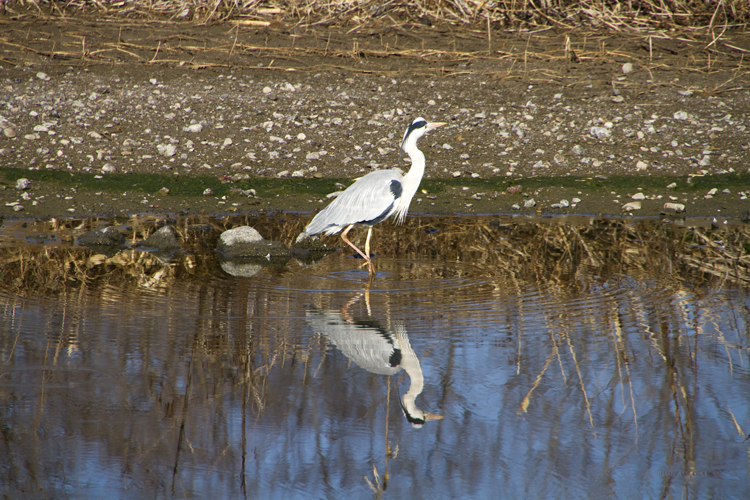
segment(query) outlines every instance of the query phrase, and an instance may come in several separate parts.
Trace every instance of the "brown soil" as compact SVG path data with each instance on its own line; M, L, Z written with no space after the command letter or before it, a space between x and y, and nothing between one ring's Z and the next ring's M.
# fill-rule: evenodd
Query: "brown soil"
M537 204L530 211L616 215L639 189L647 196L638 215L658 215L667 201L685 204L690 215L738 217L750 207L747 130L750 125L750 95L745 58L750 51L750 38L743 32L672 31L628 34L600 31L491 32L447 26L404 25L341 30L274 25L263 28L235 24L200 26L188 24L77 19L1 19L0 128L14 131L0 136L0 167L98 173L105 167L117 172L218 177L230 182L243 176L351 179L375 169L396 166L400 134L416 115L450 123L419 142L428 159L427 179L446 179L446 190L415 200L411 210L460 213L513 212L513 206L534 197ZM202 211L220 213L261 208L310 211L324 206L322 196L244 197L172 197L152 191L143 196L100 194L36 182L25 200L7 178L0 190L0 215L7 217L51 216L150 211ZM565 175L585 179L639 178L643 185L600 191L556 186L554 179ZM714 196L688 189L690 178L716 179L718 190ZM504 185L537 178L547 180L521 194L506 195ZM555 202L580 198L576 206L555 208ZM592 127L611 132L609 137L595 138ZM633 72L623 73L625 62L633 65ZM679 185L671 191L665 188L673 179ZM163 152L172 144L174 155ZM199 124L200 133L187 128Z

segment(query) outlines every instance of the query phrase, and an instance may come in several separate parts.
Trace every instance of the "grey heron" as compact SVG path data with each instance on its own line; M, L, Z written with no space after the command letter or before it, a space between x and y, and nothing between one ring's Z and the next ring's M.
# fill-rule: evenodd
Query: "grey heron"
M298 242L307 237L323 233L327 235L335 234L343 230L340 238L365 259L371 277L376 273L370 257L370 243L372 232L372 227L394 215L396 223L401 223L407 214L410 203L419 186L425 170L425 155L417 148L417 141L428 131L446 124L441 122L427 122L424 118L418 117L408 127L403 137L400 150L408 154L412 163L410 170L405 174L399 169L381 170L372 172L362 177L344 191L325 208L316 215L298 238ZM346 236L354 226L363 226L368 228L364 252L357 247Z

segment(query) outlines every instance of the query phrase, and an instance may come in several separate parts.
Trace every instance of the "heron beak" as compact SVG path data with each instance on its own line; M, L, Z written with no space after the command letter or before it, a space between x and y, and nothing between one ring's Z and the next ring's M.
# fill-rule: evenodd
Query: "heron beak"
M444 416L439 414L434 414L425 412L424 419L425 417L425 421L438 420L440 420L444 418Z
M437 122L433 123L429 123L426 125L426 129L429 130L431 130L438 127L446 125L448 123L442 122Z

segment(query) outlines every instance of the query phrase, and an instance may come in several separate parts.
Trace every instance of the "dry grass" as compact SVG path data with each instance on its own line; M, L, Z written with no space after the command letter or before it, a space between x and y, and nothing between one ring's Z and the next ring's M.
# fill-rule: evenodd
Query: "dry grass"
M437 262L470 262L485 275L500 278L521 279L563 287L585 266L589 272L605 276L612 274L643 273L666 282L689 282L695 285L732 283L750 288L750 227L742 226L723 228L687 228L655 222L630 223L617 220L592 220L587 224L578 225L528 222L501 224L482 218L443 219L413 217L403 226L382 224L376 228L372 250L382 257L433 259ZM238 217L231 223L213 223L209 232L195 233L187 229L190 221L181 221L175 229L185 245L194 250L171 262L164 262L153 254L136 250L127 250L109 258L84 248L12 247L0 249L1 287L16 296L53 296L80 287L108 285L167 291L176 281L200 281L213 274L220 275L213 246L220 231L229 227L250 223L270 239L292 243L305 224L306 220L288 220L281 224L273 218L248 221ZM134 223L135 229L132 241L143 239L149 234L149 225ZM330 236L325 240L334 245L341 245L338 236ZM365 231L357 231L353 238L354 243L364 237ZM427 266L418 272L433 272Z
M746 25L750 16L750 3L745 0L723 0L707 2L692 0L634 0L623 2L597 0L579 1L565 0L409 0L327 0L270 1L254 0L137 0L127 1L81 0L59 1L17 0L2 3L0 7L6 15L17 16L32 14L59 17L94 15L101 18L142 19L165 21L187 21L204 24L232 21L247 25L266 26L276 23L306 27L323 25L354 28L365 25L397 25L405 23L417 23L425 25L443 24L476 28L542 29L551 27L569 29L580 27L607 28L618 31L675 28L699 28L713 31Z

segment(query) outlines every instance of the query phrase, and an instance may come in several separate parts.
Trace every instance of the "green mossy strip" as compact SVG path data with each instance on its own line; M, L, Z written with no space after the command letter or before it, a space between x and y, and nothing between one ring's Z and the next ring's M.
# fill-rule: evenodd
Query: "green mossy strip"
M324 178L320 179L286 178L267 178L259 177L233 182L222 182L221 178L210 176L184 176L153 174L129 174L119 173L100 175L93 173L75 173L53 170L27 170L15 168L0 168L0 185L14 186L17 179L24 177L32 181L62 188L74 188L78 191L97 191L118 193L127 191L154 194L164 187L169 188L169 196L185 197L202 196L207 187L218 197L229 195L232 188L255 189L259 198L267 198L288 195L301 195L320 198L340 189L336 184L350 185L351 179ZM425 179L420 187L433 195L454 187L467 187L479 191L504 191L510 186L521 185L524 193L544 188L574 189L592 194L615 192L619 193L634 192L640 188L645 192L664 191L670 183L676 183L675 192L684 193L703 193L713 188L720 190L727 189L733 192L750 189L750 173L729 173L701 176L616 176L599 177L579 176L516 178L499 177L491 178L469 178Z

